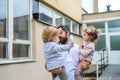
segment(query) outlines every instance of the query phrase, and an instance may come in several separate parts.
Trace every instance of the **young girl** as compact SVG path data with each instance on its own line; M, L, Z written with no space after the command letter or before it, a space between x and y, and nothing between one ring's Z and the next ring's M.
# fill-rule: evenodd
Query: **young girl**
M83 41L84 41L82 45L80 45L80 54L81 52L80 59L80 63L79 63L77 68L75 72L76 80L83 80L83 78L82 74L84 70L89 69L89 65L91 64L92 58L95 50L94 43L97 38L98 38L98 34L100 33L100 30L96 30L93 26L90 26L85 29L84 30Z
M71 43L64 45L60 45L58 44L59 40L59 33L57 29L53 27L48 27L46 28L45 28L42 34L42 39L44 43L44 47L43 50L46 61L46 67L48 71L53 72L58 70L62 70L61 73L55 74L56 73L52 73L53 75L53 79L58 75L60 78L60 80L68 80L66 78L66 74L65 73L63 64L62 55L58 53L60 52L68 50L74 46L72 45L74 45L72 41Z

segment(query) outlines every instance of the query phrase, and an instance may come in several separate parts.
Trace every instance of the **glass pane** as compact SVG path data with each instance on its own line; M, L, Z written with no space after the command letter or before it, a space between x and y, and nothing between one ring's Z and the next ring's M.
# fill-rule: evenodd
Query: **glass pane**
M95 50L98 51L104 48L106 48L106 46L105 35L100 35L97 41L96 42L95 46Z
M29 0L13 0L13 11L14 15L13 13L14 19L13 23L14 21L14 38L17 39L21 39L28 40L28 31L29 27L28 29L29 23L29 15L30 17L29 11L30 7L29 9ZM22 4L23 5L20 4L21 2Z
M67 25L70 30L70 20L66 18L65 18L65 25ZM71 30L70 31L71 31Z
M32 11L33 15L33 19L39 19L39 1L35 0L33 0L33 4L32 9L33 7Z
M44 21L50 24L54 24L53 23L52 11L46 7L40 4L39 8L40 16L40 20Z
M117 21L108 21L108 31L111 32L120 32L120 20L115 20Z
M0 58L7 58L7 44L5 43L1 43L0 41Z
M16 57L28 57L28 47L30 46L26 45L18 44L13 44L13 55L14 59Z
M6 0L0 0L0 37L6 37L6 29L7 15L7 4Z
M105 33L105 22L96 22L92 23L88 23L87 26L92 25L96 27L94 28L101 29L101 32L104 33Z
M120 50L120 35L115 35L117 36L110 36L110 38L111 50Z
M76 34L79 34L79 25L78 27L77 23L73 22L72 25L72 32Z
M63 20L62 21L62 16L61 16L57 14L55 14L55 25L58 26L62 24Z

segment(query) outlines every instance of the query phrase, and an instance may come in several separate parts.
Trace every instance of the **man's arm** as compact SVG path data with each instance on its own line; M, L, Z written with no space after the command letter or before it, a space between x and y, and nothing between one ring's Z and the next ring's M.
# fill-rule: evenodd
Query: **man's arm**
M50 72L54 74L58 74L62 72L64 70L62 68L51 70L52 71L47 70L47 63L45 63L45 69Z

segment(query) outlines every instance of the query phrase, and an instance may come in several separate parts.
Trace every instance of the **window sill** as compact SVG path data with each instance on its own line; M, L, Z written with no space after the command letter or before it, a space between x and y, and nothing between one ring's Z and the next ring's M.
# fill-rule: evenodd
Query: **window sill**
M0 61L0 65L3 64L11 64L22 63L35 62L37 60L35 59L17 59L9 60L3 59L1 60Z
M53 26L53 25L44 21L37 19L32 19L38 22L42 23L49 26Z

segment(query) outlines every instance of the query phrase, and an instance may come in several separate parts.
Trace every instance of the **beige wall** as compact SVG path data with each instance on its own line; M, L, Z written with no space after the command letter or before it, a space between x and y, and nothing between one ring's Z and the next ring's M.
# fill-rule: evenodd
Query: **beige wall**
M39 61L35 62L25 63L16 64L2 65L0 67L0 80L49 80L47 79L51 80L51 79L46 73L43 69L43 65L42 67L43 62L40 63L40 59L39 57ZM46 74L47 77L46 77L41 74Z
M39 63L39 69L38 70L36 69L38 73L38 76L36 77L40 77L36 80L52 80L51 74L49 72L48 73L44 67L45 62L44 58L43 49L43 43L41 37L42 37L42 33L43 29L47 26L39 22L35 21L33 21L33 26L35 35L32 35L36 37L33 39L36 39L32 42L36 43L32 45L34 46L35 44L35 48L34 49L36 50L34 50L36 53L36 60L37 66Z
M98 11L98 0L94 0L94 13L97 13Z
M49 6L50 6L55 9L59 11L67 16L71 17L71 18L80 23L81 23L82 12L81 5L81 0L38 0L41 2Z
M107 12L103 13L91 14L84 14L82 17L83 21L87 20L91 20L104 19L115 17L120 17L120 11L114 11L112 12Z

